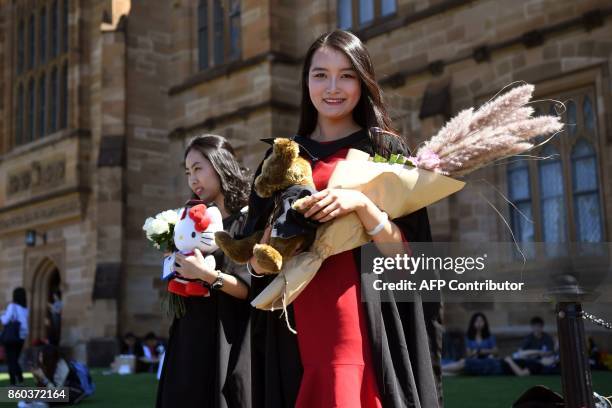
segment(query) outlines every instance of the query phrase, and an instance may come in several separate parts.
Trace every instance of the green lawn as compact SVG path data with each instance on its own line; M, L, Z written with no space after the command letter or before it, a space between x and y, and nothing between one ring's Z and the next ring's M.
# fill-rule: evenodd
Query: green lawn
M517 399L520 394L533 385L540 384L547 386L560 393L561 388L560 377L556 376L510 377L459 377L444 378L444 386L445 408L483 408L510 407L512 402ZM131 408L154 407L157 380L152 374L142 374L126 376L112 375L102 375L100 370L94 370L93 374L97 389L94 396L84 401L79 405L89 408ZM612 372L593 372L594 391L606 396L612 395ZM7 374L0 374L0 388L8 385ZM10 407L16 404L0 404L0 407ZM31 383L31 375L27 381Z

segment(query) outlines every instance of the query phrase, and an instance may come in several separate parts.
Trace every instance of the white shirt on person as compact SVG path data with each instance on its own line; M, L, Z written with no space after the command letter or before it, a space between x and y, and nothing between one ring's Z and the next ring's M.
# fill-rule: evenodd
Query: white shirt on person
M2 325L5 326L10 322L16 320L20 322L20 338L24 340L27 338L29 332L28 321L28 309L23 307L20 305L12 302L8 304L7 308L4 312L0 318Z

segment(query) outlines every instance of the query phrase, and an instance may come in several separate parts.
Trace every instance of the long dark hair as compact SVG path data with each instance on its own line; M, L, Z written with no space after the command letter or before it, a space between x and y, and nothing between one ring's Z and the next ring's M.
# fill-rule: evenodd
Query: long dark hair
M319 37L311 46L307 52L302 70L302 94L298 135L307 137L313 133L317 124L318 113L310 98L308 86L308 78L313 56L316 51L324 47L329 47L342 53L348 58L360 81L361 87L361 96L352 113L354 121L360 126L369 130L369 134L376 149L381 154L388 154L388 147L382 140L385 133L398 138L397 132L392 126L390 117L383 102L382 91L376 80L372 60L363 42L356 36L348 31L334 30Z
M204 134L193 137L189 142L185 150L184 157L185 160L190 150L194 149L201 153L211 164L219 177L225 205L226 209L232 214L239 212L243 207L247 205L249 195L250 185L246 173L236 159L233 147L224 137L212 134ZM194 193L191 198L199 199Z
M470 340L474 340L477 332L474 326L474 324L477 318L481 316L484 321L484 325L481 332L482 338L485 339L490 337L490 333L488 321L485 315L480 312L475 312L470 319L467 331L467 336Z
M47 378L52 381L59 361L62 358L58 348L55 346L50 344L46 344L41 348L40 352L42 356L42 361L39 365Z
M24 288L22 287L18 287L13 290L12 301L12 302L21 306L25 308L27 308L27 301L26 292Z

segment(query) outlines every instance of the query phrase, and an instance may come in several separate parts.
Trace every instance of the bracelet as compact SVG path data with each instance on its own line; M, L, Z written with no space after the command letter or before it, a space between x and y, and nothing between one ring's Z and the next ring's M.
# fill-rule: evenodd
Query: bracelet
M257 274L253 271L251 266L249 262L247 262L246 265L247 270L251 276L257 278L261 278L265 276Z
M366 231L368 235L373 236L377 234L381 231L382 231L385 225L388 221L388 216L384 211L380 211L382 212L382 216L380 221L378 225L371 230L367 231Z

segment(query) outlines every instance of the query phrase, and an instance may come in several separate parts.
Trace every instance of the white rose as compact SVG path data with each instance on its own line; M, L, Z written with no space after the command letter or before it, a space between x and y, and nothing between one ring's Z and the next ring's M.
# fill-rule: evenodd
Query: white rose
M169 231L169 227L168 223L162 220L155 218L151 223L151 235L159 235L165 233Z
M150 237L152 233L152 229L151 225L155 218L149 217L145 220L145 222L142 229L146 232L147 238L149 238Z
M156 218L164 221L168 223L168 224L172 224L174 225L178 222L179 218L179 216L177 212L173 210L167 210L157 215Z

